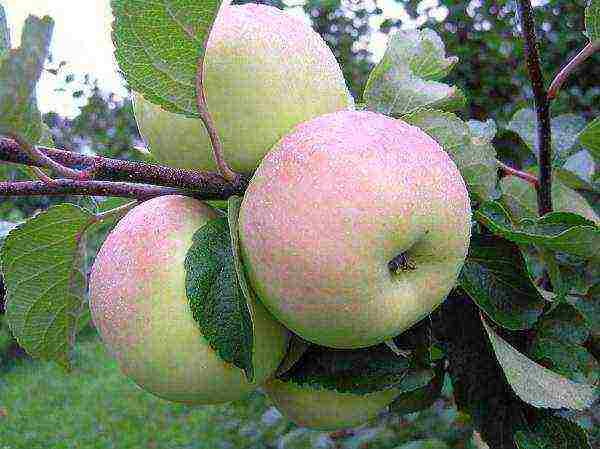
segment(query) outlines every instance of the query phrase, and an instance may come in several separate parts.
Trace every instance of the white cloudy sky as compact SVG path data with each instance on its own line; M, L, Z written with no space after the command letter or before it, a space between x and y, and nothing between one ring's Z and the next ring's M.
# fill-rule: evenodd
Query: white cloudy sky
M42 15L50 15L55 21L55 26L51 50L55 61L66 60L68 64L64 73L73 73L77 75L88 73L99 80L99 84L102 89L124 95L123 82L117 72L117 67L113 57L113 47L110 35L110 26L112 19L110 8L110 0L0 0L7 12L13 47L18 45L23 22L29 14ZM44 111L53 110L68 116L74 116L82 102L65 93L55 92L56 88L64 86L59 78L46 73L40 83L39 90L40 109ZM380 0L379 3L384 11L385 16L397 18L405 17L405 13L395 0ZM377 58L383 53L386 39L384 35L373 35L369 46ZM298 4L298 0L287 0L288 5ZM437 5L437 0L432 0L425 2L431 5Z

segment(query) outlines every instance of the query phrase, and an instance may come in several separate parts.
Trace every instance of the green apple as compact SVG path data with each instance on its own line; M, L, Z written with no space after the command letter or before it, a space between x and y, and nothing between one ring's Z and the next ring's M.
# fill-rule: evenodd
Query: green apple
M321 37L302 21L274 7L254 4L239 6L223 6L216 19L209 37L205 55L203 80L208 108L213 117L224 147L225 159L234 171L250 173L254 171L265 154L279 139L297 124L322 114L348 108L353 105L340 68L333 54ZM182 168L212 171L216 169L208 136L203 124L198 120L167 112L136 95L134 99L134 110L140 132L159 162Z
M239 399L255 389L273 374L284 356L287 347L288 333L260 304L256 309L253 360L255 371L255 381L249 384L242 370L222 360L209 346L198 323L193 318L186 294L184 261L194 234L204 223L217 216L213 210L199 201L184 196L163 196L144 202L130 211L108 236L95 260L90 277L90 307L93 321L106 347L116 358L123 373L145 390L167 400L197 404L218 403Z
M343 111L324 115L299 125L269 152L254 175L242 202L239 220L241 249L250 282L263 303L279 321L302 338L320 345L335 348L356 348L374 345L399 334L426 316L443 301L454 285L466 257L470 238L471 214L469 195L459 171L446 152L422 130L381 114L365 111ZM389 267L400 261L398 270Z
M397 390L390 389L364 395L345 393L322 389L306 385L298 385L290 381L275 379L268 382L265 386L266 393L273 401L279 410L297 425L317 430L333 431L357 426L374 418L390 404L399 394Z

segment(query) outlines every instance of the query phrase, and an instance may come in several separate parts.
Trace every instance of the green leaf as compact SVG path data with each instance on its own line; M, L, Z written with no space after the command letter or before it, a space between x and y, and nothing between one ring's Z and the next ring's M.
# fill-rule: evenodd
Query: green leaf
M427 108L433 108L451 110L463 107L466 101L464 95L458 88L438 82L446 76L458 61L456 57L446 58L444 45L440 37L433 30L424 30L398 31L390 37L386 51L382 59L370 75L365 88L364 99L370 109L391 116L398 117Z
M567 159L561 168L557 168L552 171L555 176L555 180L559 180L559 182L572 189L593 191L600 192L600 186L595 186L594 175L597 170L596 164L590 152L585 149L574 154Z
M32 144L37 144L41 135L41 115L37 108L36 93L36 87L47 57L54 23L52 19L48 17L41 19L34 16L28 16L24 26L21 41L21 48L10 50L5 58L0 61L0 134L16 135Z
M491 143L496 135L498 130L495 121L492 119L488 119L485 123L477 120L468 120L467 124L473 136L481 140L486 142Z
M577 424L566 419L556 416L547 416L537 422L531 431L519 431L515 433L515 442L518 449L592 449L590 445L586 431Z
M420 382L414 384L415 388L411 390L405 387L403 393L397 397L390 406L390 411L400 415L411 413L428 408L438 399L440 398L444 381L444 371L440 366L434 372L428 371L429 376L421 376Z
M491 201L484 204L472 214L482 224L495 234L515 243L522 244L535 245L551 251L561 252L584 258L596 258L600 252L600 228L593 222L575 214L564 212L556 212L550 213L536 220L526 218L513 225L510 220L509 215L499 202Z
M69 367L69 350L78 329L78 320L82 307L85 289L85 275L81 271L80 240L92 217L90 213L74 205L62 204L42 212L10 231L1 250L1 263L7 290L7 318L13 334L22 346L30 355L54 360L65 367Z
M149 2L142 0L112 0L112 6L115 19L113 23L113 38L116 48L115 55L120 68L131 88L143 95L145 99L160 106L167 111L184 114L190 117L198 117L195 84L198 59L203 55L205 42L223 0L160 0Z
M10 37L10 30L9 30L5 11L3 6L0 3L0 63L6 53L10 50L11 46Z
M187 295L193 315L209 345L216 351L223 360L243 370L250 382L253 378L253 362L252 358L253 336L252 320L244 294L238 282L227 217L221 217L209 221L194 234L192 245L188 251L185 261Z
M525 260L517 245L511 243L503 239L493 236L475 234L472 238L467 258L459 277L459 284L480 308L494 321L504 327L514 330L530 328L541 314L545 303L544 299L535 286L526 268Z
M586 126L586 122L584 118L575 114L563 114L551 119L552 141L552 152L554 162L563 161L568 157L581 149L578 143L578 136L581 131ZM539 144L537 130L537 114L532 109L520 109L513 116L507 127L508 129L517 133L529 147L533 154L538 155L538 150Z
M535 339L528 353L534 360L557 373L577 382L592 384L596 383L600 374L600 365L582 345L589 338L591 326L584 316L574 307L566 303L562 303L541 319L536 325Z
M500 188L502 192L502 202L510 211L513 217L517 219L530 218L534 218L538 217L537 206L537 196L535 188L529 182L513 176L506 176L500 180ZM566 186L559 179L554 179L552 185L552 197L554 210L578 214L596 223L600 224L600 219L583 196Z
M279 378L285 381L290 381L298 385L305 385L332 390L360 394L366 394L399 386L411 372L409 359L395 355L384 343L369 348L348 350L338 350L315 345L309 347L291 369L284 373Z
M282 375L288 371L299 361L302 356L310 346L311 344L301 338L295 334L292 334L290 339L286 353L276 372L276 378Z
M600 164L600 117L598 117L588 124L581 132L578 137L580 143L590 151L596 161Z
M469 127L455 114L429 110L412 114L403 118L409 123L420 128L436 140L455 162L471 193L482 200L486 200L494 196L497 179L497 168L496 153L492 145L487 141L472 134Z
M595 283L588 291L586 295L571 295L567 297L567 301L577 309L585 318L589 324L593 334L600 336L600 283Z
M502 368L507 379L515 393L524 401L536 407L557 409L564 408L576 410L583 410L591 405L598 396L596 388L590 385L574 382L549 370L530 359L518 351L497 334L489 325L482 320L498 361Z
M600 0L591 0L590 5L586 8L585 13L585 20L586 34L590 41L594 43L600 41Z

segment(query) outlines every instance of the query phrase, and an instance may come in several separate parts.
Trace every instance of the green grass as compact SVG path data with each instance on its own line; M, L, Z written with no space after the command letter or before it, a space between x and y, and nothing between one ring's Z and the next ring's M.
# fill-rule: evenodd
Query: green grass
M45 361L20 360L0 371L0 449L110 449L169 449L270 448L293 449L319 448L324 449L390 449L410 443L409 448L464 448L470 431L454 408L443 404L428 411L402 418L389 416L359 430L350 436L333 441L330 434L299 429L282 417L277 418L277 413L262 394L256 393L245 400L228 405L195 407L167 402L144 392L121 374L114 362L94 335L88 335L79 342L75 351L73 372L69 375L56 365Z

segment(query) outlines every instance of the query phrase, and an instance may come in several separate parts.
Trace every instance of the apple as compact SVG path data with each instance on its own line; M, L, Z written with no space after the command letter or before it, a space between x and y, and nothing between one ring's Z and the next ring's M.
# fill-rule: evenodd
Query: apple
M212 115L223 144L225 159L233 170L245 173L253 172L269 149L285 134L297 124L322 114L348 108L354 105L340 68L333 54L321 37L304 22L274 7L255 4L247 4L240 6L223 6L218 14L207 42L203 80L208 108ZM136 94L134 98L134 110L140 133L159 162L181 168L215 171L216 166L212 156L212 148L206 131L201 121L165 111Z
M269 381L265 386L265 391L279 410L297 425L317 430L332 431L358 426L374 418L390 404L400 393L395 389L390 389L364 395L327 390L307 385L298 385L290 381L275 379Z
M216 212L197 200L181 196L163 196L144 202L128 212L109 235L100 250L93 265L90 280L90 306L93 322L110 353L116 358L123 373L145 390L167 400L193 404L221 403L241 398L265 382L274 372L283 358L287 347L288 333L259 303L256 310L253 360L256 380L248 383L242 370L222 360L208 344L199 325L193 318L186 294L184 260L192 242L192 236L204 223L217 216Z
M422 130L378 113L363 111L342 111L324 115L299 125L269 152L254 175L243 199L239 216L241 250L250 283L264 304L278 320L299 336L313 343L334 348L357 348L375 345L399 334L426 316L441 303L454 285L466 257L470 238L471 212L468 192L458 169L445 151ZM400 269L389 269L398 261Z

